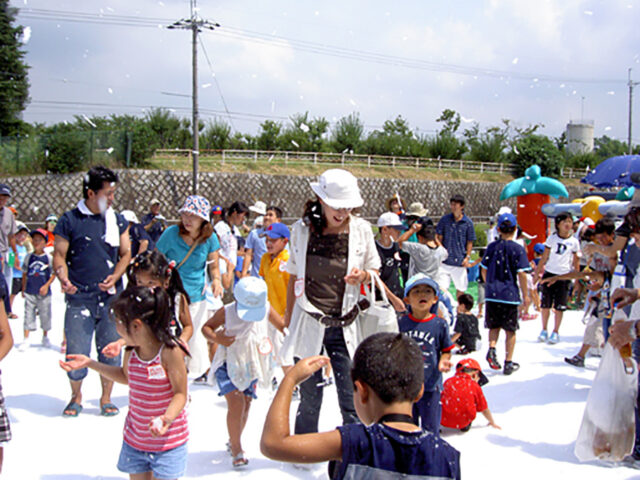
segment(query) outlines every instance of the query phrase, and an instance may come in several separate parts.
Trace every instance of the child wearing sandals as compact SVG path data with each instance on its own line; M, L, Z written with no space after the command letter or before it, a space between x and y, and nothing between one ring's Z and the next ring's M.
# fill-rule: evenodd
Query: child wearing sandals
M61 366L66 372L82 368L91 368L113 381L129 385L129 409L124 428L124 438L118 464L118 470L129 474L131 480L142 478L175 479L185 474L187 456L188 426L185 408L187 401L187 374L181 342L169 331L172 316L168 294L162 289L129 285L112 303L111 310L114 315L118 334L125 339L127 346L123 360L123 366L111 366L93 360L83 355L67 355L66 361L60 361Z
M268 333L268 323L272 323L281 333L284 328L284 322L282 318L267 301L267 286L264 280L254 277L245 277L240 279L234 289L235 301L216 312L202 328L202 332L207 339L220 345L216 352L211 369L218 384L220 396L224 396L227 402L227 425L229 436L227 448L232 457L233 468L245 467L248 463L241 444L241 436L247 420L252 399L257 398L256 387L258 383L265 388L270 385L275 364L272 345Z

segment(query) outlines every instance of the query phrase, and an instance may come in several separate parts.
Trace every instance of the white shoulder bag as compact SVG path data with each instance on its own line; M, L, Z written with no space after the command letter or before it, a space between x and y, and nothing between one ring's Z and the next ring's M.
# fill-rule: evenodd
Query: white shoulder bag
M362 313L358 321L359 331L359 341L363 340L367 337L375 333L382 332L399 332L397 317L394 307L390 303L386 294L383 282L375 271L368 271L371 278L371 285L365 286L366 296L370 304L369 308ZM380 298L376 298L376 285L380 293Z

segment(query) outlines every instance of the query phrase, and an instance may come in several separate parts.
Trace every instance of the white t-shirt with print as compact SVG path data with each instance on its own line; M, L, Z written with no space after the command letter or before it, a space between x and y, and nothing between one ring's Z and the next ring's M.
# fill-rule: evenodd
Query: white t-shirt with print
M548 261L545 265L545 271L556 275L560 275L568 273L573 270L573 265L574 253L581 257L580 243L574 236L564 239L558 236L557 233L554 233L545 240L545 247L550 249Z

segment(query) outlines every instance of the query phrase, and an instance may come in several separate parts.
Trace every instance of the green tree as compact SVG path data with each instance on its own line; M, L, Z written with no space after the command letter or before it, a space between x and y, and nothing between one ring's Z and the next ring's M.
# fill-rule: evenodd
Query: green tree
M302 114L295 114L290 117L290 125L287 126L280 137L280 147L284 150L293 150L310 152L323 151L328 151L327 143L324 138L325 135L328 131L329 123L324 117L318 117L313 119L309 119L309 112Z
M266 120L260 124L260 130L256 140L258 149L270 151L278 149L279 143L279 139L282 129L282 124L271 120Z
M602 160L615 156L624 155L628 154L628 144L619 140L611 138L605 135L594 139L594 151L598 156ZM640 145L636 145L632 150L634 154L640 154Z
M394 120L388 120L384 122L382 130L375 130L369 134L365 142L364 148L366 153L393 156L411 156L414 142L414 135L410 128L408 121L398 115Z
M72 124L59 124L49 128L40 137L40 143L41 147L39 157L39 161L45 170L52 173L68 173L83 170L88 160L90 144L89 141L89 133L82 131Z
M6 136L24 133L24 125L20 117L29 99L28 94L29 87L28 76L28 67L24 60L25 52L22 45L23 26L14 26L17 9L9 6L9 0L0 0L0 136Z
M507 160L505 151L509 144L509 134L510 126L508 120L502 120L502 126L491 127L482 132L476 122L471 128L464 130L464 136L467 140L467 144L469 148L467 156L469 160L477 162L489 162L502 163Z
M200 137L200 148L205 149L226 149L230 148L231 142L231 126L223 120L215 119L208 123Z
M340 119L335 126L332 132L332 146L335 152L351 151L358 152L362 142L364 131L364 125L360 118L358 113L353 113Z
M531 133L522 135L514 142L512 148L507 157L510 163L516 164L516 175L524 175L525 170L531 165L536 164L540 166L542 175L557 178L561 175L561 170L563 166L563 156L552 140L545 136Z

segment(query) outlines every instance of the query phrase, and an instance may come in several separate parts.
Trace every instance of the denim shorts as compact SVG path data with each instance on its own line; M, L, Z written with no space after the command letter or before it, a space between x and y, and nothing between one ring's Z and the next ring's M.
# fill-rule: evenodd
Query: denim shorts
M66 354L83 354L90 357L92 337L95 331L95 346L98 353L98 361L108 365L119 366L121 362L120 354L114 358L108 358L101 353L102 349L108 344L121 338L116 330L114 321L109 318L110 295L95 295L90 298L86 295L75 294L79 297L67 300L64 329L67 342ZM86 368L68 372L68 377L75 382L86 378L88 370Z
M227 368L227 364L223 363L215 372L215 376L219 389L218 396L223 396L235 390L239 389L233 384L228 375ZM243 393L247 396L257 400L256 390L257 380L254 380L247 389L245 389Z
M176 479L183 476L186 470L187 454L187 442L170 450L159 452L147 452L136 449L132 447L123 441L122 447L117 466L118 470L130 474L139 474L151 471L156 479Z

